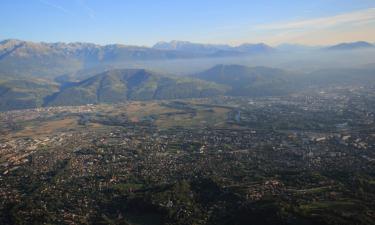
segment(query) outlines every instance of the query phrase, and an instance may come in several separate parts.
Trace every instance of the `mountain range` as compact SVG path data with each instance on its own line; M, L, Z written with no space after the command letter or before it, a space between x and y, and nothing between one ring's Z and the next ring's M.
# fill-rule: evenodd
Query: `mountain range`
M22 75L26 75L50 77L70 73L83 69L91 68L100 66L115 65L128 61L163 59L170 59L192 57L192 55L181 52L173 51L165 51L151 48L143 47L119 45L118 44L102 46L89 43L38 43L15 40L5 40L0 43L0 74Z
M116 44L103 46L89 43L39 43L11 39L0 42L0 74L8 74L14 76L23 76L28 75L40 77L53 77L65 74L73 73L79 70L99 67L116 66L120 67L129 62L156 60L181 59L185 59L201 57L221 57L248 54L255 54L268 52L272 52L273 48L263 44L247 44L236 47L196 44L185 42L172 42L164 45L160 43L151 48L147 47L129 46Z
M263 43L251 44L248 43L237 46L224 45L206 44L194 43L183 41L173 41L169 42L158 42L151 48L155 49L166 50L172 51L171 50L183 52L187 52L201 54L205 56L230 56L234 55L257 54L274 52L276 49Z
M197 59L201 58L210 59L229 57L236 57L240 58L246 56L266 55L276 53L280 51L285 52L285 44L283 47L272 47L262 43L254 44L243 44L238 46L203 44L180 41L160 42L151 47L130 46L117 44L107 45L102 46L90 43L46 43L42 42L38 43L11 39L0 41L0 77L9 76L29 76L53 78L59 76L73 74L78 71L87 70L94 70L102 72L109 68L139 68L138 64L153 61L184 59ZM340 50L373 48L372 44L365 42L356 42L354 43L345 43L321 49L325 50ZM299 49L303 48L312 51L317 49L299 46ZM288 51L296 50L290 46Z

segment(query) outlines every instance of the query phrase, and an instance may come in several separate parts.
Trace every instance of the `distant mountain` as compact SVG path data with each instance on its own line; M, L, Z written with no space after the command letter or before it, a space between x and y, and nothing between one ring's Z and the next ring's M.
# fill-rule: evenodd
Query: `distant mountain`
M276 51L277 50L263 43L252 44L246 43L233 48L234 50L245 53L254 54L264 53L268 53Z
M308 51L317 50L321 47L317 46L310 46L298 44L294 44L284 43L285 44L281 44L277 46L276 45L276 49L281 51L288 52L303 52Z
M163 50L173 50L201 54L201 55L218 57L219 56L230 56L248 54L252 54L269 53L275 51L275 49L263 43L253 44L244 44L234 47L227 45L204 44L187 42L185 41L173 41L169 42L159 42L153 46L153 48Z
M342 43L328 47L327 46L326 50L353 50L358 49L371 48L375 47L375 46L370 43L362 41L357 41L359 42L346 43Z
M54 95L46 104L49 105L77 105L93 103L110 103L123 102L127 100L141 100L164 99L192 98L216 96L225 93L226 87L208 82L189 78L180 78L158 74L142 69L125 69L123 70L111 70L100 74L82 81L64 89Z
M228 51L232 48L228 45L221 45L207 44L193 43L185 41L172 41L170 42L160 42L156 43L153 47L154 49L165 50L171 50L188 52L206 54L214 53L221 50L222 51Z
M276 95L288 93L287 87L289 87L289 81L290 75L283 70L265 67L249 67L238 65L217 65L217 66L192 76L196 78L229 86L232 89L227 92L228 95L241 96L255 96Z

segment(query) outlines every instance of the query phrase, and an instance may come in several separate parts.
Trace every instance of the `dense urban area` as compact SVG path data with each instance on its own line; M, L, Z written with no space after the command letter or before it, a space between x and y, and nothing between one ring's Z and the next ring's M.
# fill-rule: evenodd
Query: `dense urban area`
M233 97L220 96L208 98L176 100L131 101L117 104L91 104L80 106L60 106L0 112L0 224L207 224L307 224L316 225L375 224L375 87L370 85L313 89L278 97Z

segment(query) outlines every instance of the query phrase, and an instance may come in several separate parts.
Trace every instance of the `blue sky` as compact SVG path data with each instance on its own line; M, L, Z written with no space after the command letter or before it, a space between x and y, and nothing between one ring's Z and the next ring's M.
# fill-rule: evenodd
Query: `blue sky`
M375 0L273 0L269 1L233 0L122 0L1 0L0 5L0 39L14 38L33 41L55 42L59 41L68 42L92 42L102 44L116 43L151 46L158 41L183 40L195 42L210 43L226 43L234 45L247 42L263 42L273 45L286 42L315 45L329 44L346 41L363 40L375 42Z

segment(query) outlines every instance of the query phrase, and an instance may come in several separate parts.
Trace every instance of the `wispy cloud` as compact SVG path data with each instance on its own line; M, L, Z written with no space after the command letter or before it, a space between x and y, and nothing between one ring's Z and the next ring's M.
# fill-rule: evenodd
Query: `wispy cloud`
M66 14L73 14L70 11L61 6L50 2L51 1L43 0L38 0L39 2L55 9Z
M355 24L359 23L360 24L367 23L375 21L375 8L371 8L363 10L357 11L341 14L333 16L309 19L296 21L292 21L281 23L265 24L256 26L255 29L268 30L291 30L306 29L310 29L319 28L317 29L325 28L342 25L347 24Z
M96 12L90 7L89 6L85 0L76 0L77 8L77 10L73 11L73 12L65 8L60 5L54 3L48 0L37 0L41 3L57 10L63 13L70 15L77 15L78 8L79 9L81 10L78 12L86 14L90 19L94 19L96 15Z
M89 6L86 2L85 0L77 0L79 4L83 7L87 14L90 18L90 19L94 19L96 15L96 12L90 7Z

